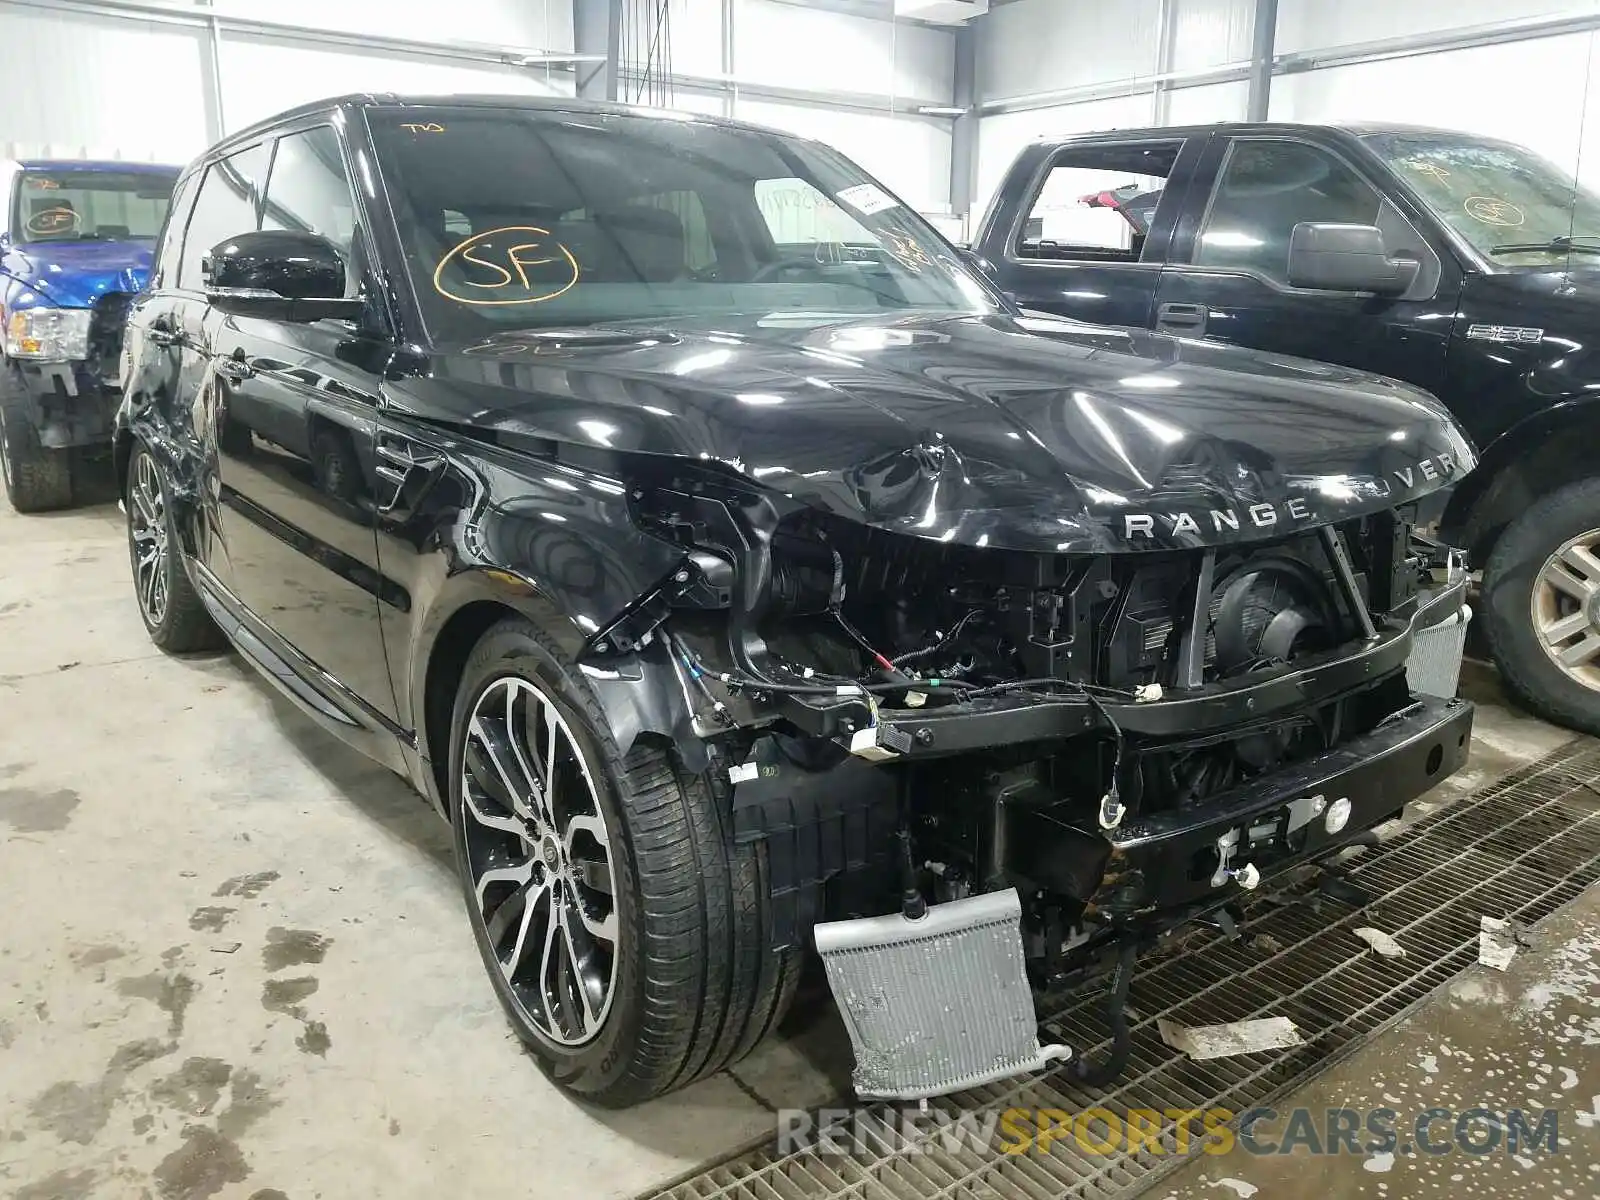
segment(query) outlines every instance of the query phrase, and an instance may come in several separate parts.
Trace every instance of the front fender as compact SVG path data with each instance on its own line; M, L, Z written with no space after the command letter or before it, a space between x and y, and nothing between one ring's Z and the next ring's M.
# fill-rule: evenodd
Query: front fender
M1481 566L1490 542L1515 515L1539 496L1578 480L1600 474L1592 459L1592 448L1600 442L1600 398L1585 394L1568 396L1523 418L1481 449L1477 466L1453 489L1440 528L1444 541L1469 549L1476 565Z
M575 662L602 708L617 749L625 754L642 735L671 739L689 770L703 770L708 760L704 744L695 734L687 681L658 638L634 654L612 655L601 664L585 653L588 639L560 604L532 579L509 570L479 566L458 571L445 579L413 626L407 671L410 711L415 717L417 747L422 757L421 784L435 806L444 812L442 766L448 759L448 737L461 671L475 644L488 629L511 613L524 617L551 639L564 657Z
M657 591L684 560L683 548L646 533L632 520L626 489L619 481L569 466L454 439L433 444L445 456L438 476L402 521L382 520L379 530L379 558L384 575L397 585L383 609L390 660L404 720L415 728L419 752L436 763L444 753L459 670L481 634L510 610L536 624L569 662L588 664L591 647L611 625ZM632 653L599 655L585 673L624 752L642 733L672 737L688 758L703 750L692 736L677 667L658 645Z

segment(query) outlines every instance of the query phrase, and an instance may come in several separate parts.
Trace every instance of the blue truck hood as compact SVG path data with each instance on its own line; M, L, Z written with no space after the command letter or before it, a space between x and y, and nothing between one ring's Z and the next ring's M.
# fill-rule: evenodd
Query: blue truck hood
M35 291L43 299L59 307L91 307L106 292L138 292L149 278L153 254L153 238L110 241L93 240L46 242L10 246L0 261L2 271Z

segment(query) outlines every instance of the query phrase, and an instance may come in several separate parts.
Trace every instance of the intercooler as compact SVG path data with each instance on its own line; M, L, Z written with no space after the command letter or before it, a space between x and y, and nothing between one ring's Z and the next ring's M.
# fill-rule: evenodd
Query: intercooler
M1407 660L1407 681L1412 691L1423 696L1453 697L1457 692L1471 610L1464 602L1468 576L1465 564L1458 553L1450 552L1445 580L1415 625L1413 648Z
M1472 614L1470 606L1462 605L1436 624L1418 628L1415 633L1413 650L1407 661L1407 677L1410 688L1417 694L1440 697L1454 697L1458 688L1468 627Z
M1034 1001L1024 971L1020 899L1014 888L927 907L926 915L916 919L897 914L816 925L814 937L855 1052L854 1090L864 1098L918 1099L978 1086L1045 1066L1071 1053L1064 1047L1040 1047Z

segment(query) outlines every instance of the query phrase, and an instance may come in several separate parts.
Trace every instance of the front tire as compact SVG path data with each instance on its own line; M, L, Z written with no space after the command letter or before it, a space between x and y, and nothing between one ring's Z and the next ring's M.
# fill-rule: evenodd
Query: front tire
M220 648L224 643L223 635L209 616L185 569L171 509L170 492L157 460L143 443L137 443L128 466L124 498L136 601L149 636L158 647L172 654Z
M1557 490L1541 499L1509 525L1496 542L1485 569L1483 584L1486 634L1494 659L1510 692L1531 711L1551 721L1592 734L1600 734L1600 480L1588 480Z
M71 453L63 449L48 449L40 445L28 413L27 398L11 367L0 363L0 471L11 507L19 513L34 513L70 507L73 497Z
M771 950L764 859L757 846L734 846L726 806L708 776L686 772L668 747L643 741L621 755L583 678L534 624L511 617L485 634L465 666L452 720L450 799L459 873L479 953L514 1030L556 1082L593 1103L615 1108L635 1104L715 1072L749 1051L779 1019L792 998L798 967L796 952Z

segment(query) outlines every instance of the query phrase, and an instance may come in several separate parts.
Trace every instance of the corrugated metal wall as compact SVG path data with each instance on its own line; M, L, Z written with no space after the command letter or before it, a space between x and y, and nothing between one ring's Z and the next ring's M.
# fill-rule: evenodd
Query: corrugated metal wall
M114 0L70 10L14 0L0 0L0 73L8 97L0 113L0 155L47 154L185 162L207 146L216 116L208 84L212 36L203 23L145 19L133 9L119 14ZM370 33L396 38L447 39L520 48L571 51L573 43L571 0L451 0L447 9L433 0L217 0L212 8L189 10L203 18L214 12L222 19L218 53L223 133L296 104L354 90L572 92L572 74L473 62L426 52L384 52L318 39L317 35L270 36L231 28L229 17L304 24L338 35Z
M115 158L184 162L206 144L202 31L124 19L0 6L0 74L6 94L0 126L0 157L49 156Z

